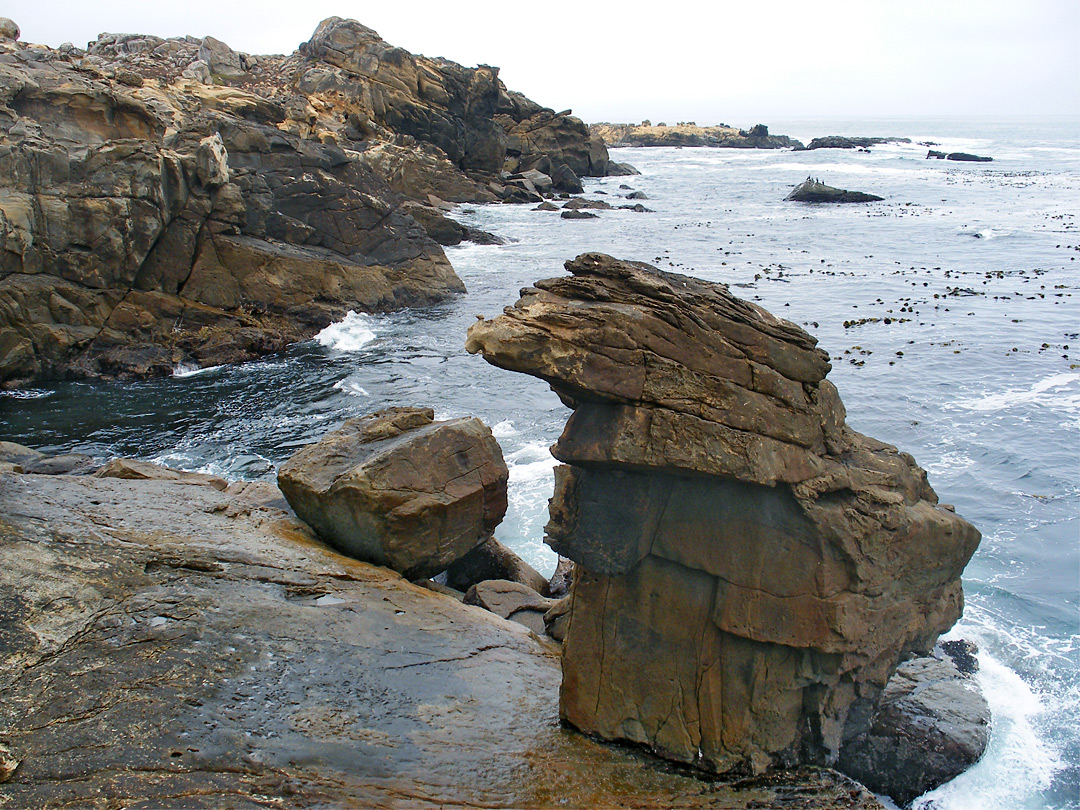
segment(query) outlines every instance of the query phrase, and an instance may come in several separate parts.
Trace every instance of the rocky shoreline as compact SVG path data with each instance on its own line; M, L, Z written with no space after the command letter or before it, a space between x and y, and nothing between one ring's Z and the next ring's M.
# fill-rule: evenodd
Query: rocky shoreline
M552 454L560 460L545 539L562 557L548 580L493 538L507 508L507 467L491 430L475 418L436 421L432 408L394 407L347 422L279 467L277 487L170 469L138 460L56 456L0 441L0 648L0 807L76 807L139 802L165 807L619 806L881 808L864 783L904 803L961 772L986 748L988 711L971 678L971 650L934 644L962 613L961 573L980 534L938 499L912 457L848 428L827 358L810 335L714 284L593 253L566 262L571 276L539 281L497 319L479 319L462 339L493 365L543 378L574 412ZM609 159L605 145L805 148L765 128L593 125L507 90L492 66L467 67L394 48L359 22L332 17L292 55L250 56L214 38L103 34L85 48L25 45L9 19L0 30L0 386L61 378L139 378L274 353L354 311L379 312L438 303L465 290L440 245L498 239L445 217L453 203L527 203L580 220L612 204L580 198L582 177L635 173ZM880 199L807 181L805 192L821 202ZM833 140L811 148L866 148Z
M128 378L166 375L179 365L209 365L251 359L311 336L349 311L380 312L435 303L465 290L439 245L490 238L444 217L447 202L538 201L535 186L522 172L549 177L547 193L580 190L579 176L632 172L608 160L605 145L568 111L556 113L504 87L494 67L469 68L397 49L355 21L330 18L291 56L257 56L235 52L220 40L103 33L84 50L67 45L54 49L19 42L17 25L0 42L0 353L0 385L11 388L44 378Z

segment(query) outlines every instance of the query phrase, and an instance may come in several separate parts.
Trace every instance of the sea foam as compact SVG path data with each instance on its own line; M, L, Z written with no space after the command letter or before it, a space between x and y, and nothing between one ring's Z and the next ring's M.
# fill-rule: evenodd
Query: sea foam
M344 352L358 351L373 341L376 335L372 328L372 318L368 315L350 311L343 320L329 325L315 336L315 341L324 347Z

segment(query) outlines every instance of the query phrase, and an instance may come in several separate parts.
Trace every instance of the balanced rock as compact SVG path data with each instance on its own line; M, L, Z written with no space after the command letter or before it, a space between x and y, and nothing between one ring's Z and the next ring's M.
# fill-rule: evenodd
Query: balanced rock
M958 776L982 756L989 741L990 713L988 705L972 676L978 669L974 645L961 641L938 643L930 656L915 658L900 665L886 687L868 730L846 742L840 754L839 768L877 792L886 794L902 805Z
M599 254L585 254L565 264L572 276L539 281L499 317L470 326L466 347L495 365L543 378L574 411L552 454L559 458L547 542L577 564L563 660L562 718L591 735L642 742L667 757L720 772L835 761L843 740L863 731L876 700L900 661L914 651L925 653L962 612L961 572L980 540L975 528L942 506L911 456L849 429L836 388L825 377L831 366L811 335L714 284Z
M882 201L882 197L862 192L845 190L829 186L815 179L807 178L792 191L785 199L791 201L818 203L856 203Z
M19 27L14 21L9 18L4 17L0 17L0 39L15 41L19 39L21 32Z
M392 408L346 422L343 427L293 455L278 471L279 487L298 516L312 526L323 541L358 559L393 568L411 579L429 577L441 572L490 535L506 513L508 471L492 432L475 417L435 422L432 409Z

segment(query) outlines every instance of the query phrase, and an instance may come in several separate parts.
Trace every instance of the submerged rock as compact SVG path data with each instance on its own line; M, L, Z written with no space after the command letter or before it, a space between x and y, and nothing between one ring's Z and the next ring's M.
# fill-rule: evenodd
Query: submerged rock
M794 201L814 203L856 203L882 201L882 197L862 192L845 190L829 186L817 180L807 178L786 197L786 201Z
M500 317L472 324L465 347L495 365L543 378L574 411L552 453L559 459L547 543L576 562L572 610L563 659L562 718L589 734L644 743L663 756L721 772L762 770L769 766L835 762L844 739L862 731L874 703L898 664L912 652L925 652L962 612L961 572L980 540L976 529L942 506L911 456L849 429L837 390L826 379L829 361L809 334L714 284L599 254L585 254L565 264L572 276L540 281Z
M506 512L508 471L499 447L488 428L475 417L435 423L432 409L392 408L346 422L342 427L294 454L278 471L278 485L297 515L312 526L325 542L358 559L389 567L414 580L441 573L492 534Z
M4 653L0 658L0 780L7 805L46 810L87 806L103 795L119 806L260 808L265 807L518 807L523 808L647 806L710 810L753 807L882 810L871 794L843 775L813 769L731 784L702 781L624 748L610 747L561 727L558 721L559 656L524 628L414 585L390 571L335 554L290 515L209 488L167 481L0 474L0 610Z

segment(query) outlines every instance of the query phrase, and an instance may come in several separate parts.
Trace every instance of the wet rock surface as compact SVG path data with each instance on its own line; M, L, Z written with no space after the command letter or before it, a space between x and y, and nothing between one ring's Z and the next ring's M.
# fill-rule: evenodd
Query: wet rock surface
M961 641L938 643L930 656L916 658L901 664L885 689L867 731L848 741L840 753L839 767L877 792L886 794L902 805L958 776L981 757L988 744L991 718L989 707L973 677L978 668L974 645Z
M322 539L350 556L397 570L412 580L440 574L490 536L506 513L508 471L492 432L475 417L435 422L432 409L392 408L346 422L343 427L295 453L278 471L278 484L297 515L311 525Z
M286 513L211 488L177 482L1 473L0 483L0 609L3 613L0 701L0 808L66 808L96 806L106 795L116 805L166 807L402 807L477 806L526 807L845 808L875 810L881 806L858 784L833 772L813 769L728 784L703 780L625 748L609 747L560 726L557 712L558 656L523 627L411 584L391 571L343 557L315 541L307 528Z
M544 378L574 411L553 452L559 461L546 541L576 564L563 663L561 717L590 734L644 743L666 757L720 772L756 772L775 765L835 762L842 743L866 729L872 707L898 664L912 652L925 653L962 612L961 572L979 542L979 533L948 508L940 507L924 473L906 453L850 430L836 390L825 378L831 366L811 335L714 284L597 254L584 254L565 265L572 275L540 281L499 317L471 325L466 348L498 366Z

